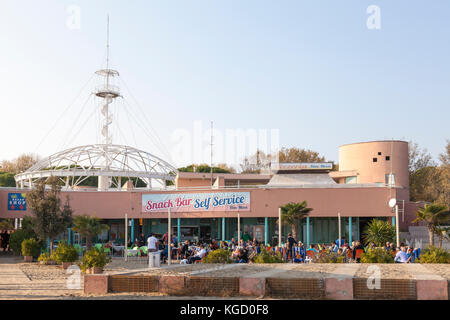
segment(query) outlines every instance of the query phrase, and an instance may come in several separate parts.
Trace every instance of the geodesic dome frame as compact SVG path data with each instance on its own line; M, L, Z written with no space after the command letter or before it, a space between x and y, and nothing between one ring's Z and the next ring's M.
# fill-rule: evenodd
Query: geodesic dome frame
M101 179L109 179L105 190L113 188L120 189L123 182L121 178L135 178L135 185L140 180L146 184L147 188L152 188L153 180L165 189L167 181L174 181L177 173L177 169L165 161L149 153L129 146L106 144L94 144L92 145L78 146L61 151L41 160L26 171L15 176L16 184L23 189L26 186L31 187L38 180L50 177L57 177L61 179L67 189L74 189L74 187L81 186L83 182L90 177L95 176Z

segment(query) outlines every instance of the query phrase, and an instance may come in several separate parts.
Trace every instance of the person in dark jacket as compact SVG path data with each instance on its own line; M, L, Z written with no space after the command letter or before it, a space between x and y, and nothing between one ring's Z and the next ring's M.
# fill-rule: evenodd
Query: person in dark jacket
M355 261L356 255L356 250L360 249L364 250L364 246L358 241L357 241L354 248L353 249L352 253L352 257ZM360 262L360 258L357 258L356 261L359 262Z
M288 236L287 240L288 244L287 259L290 257L292 260L293 256L293 248L294 244L297 244L297 241L293 238L291 233L289 233Z

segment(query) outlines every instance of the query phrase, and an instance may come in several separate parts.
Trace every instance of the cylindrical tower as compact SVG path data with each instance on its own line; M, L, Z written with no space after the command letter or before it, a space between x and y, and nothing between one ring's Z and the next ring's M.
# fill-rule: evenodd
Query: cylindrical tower
M357 171L357 183L381 183L394 186L409 188L409 176L408 167L409 161L408 142L396 140L388 140L384 141L376 141L356 143L343 145L339 147L339 171Z

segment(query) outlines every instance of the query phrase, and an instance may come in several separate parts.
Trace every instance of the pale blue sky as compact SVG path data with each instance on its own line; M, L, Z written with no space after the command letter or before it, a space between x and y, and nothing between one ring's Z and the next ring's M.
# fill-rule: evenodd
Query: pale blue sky
M154 128L169 151L173 148L171 136L175 129L192 130L194 120L202 120L205 128L212 119L218 130L241 128L280 129L280 146L306 147L318 151L330 160L338 161L338 145L368 140L395 139L413 140L429 150L435 158L444 149L445 141L450 138L450 2L445 0L424 1L400 0L320 0L171 0L121 1L3 0L0 4L0 84L2 117L0 159L11 159L25 152L35 152L44 157L64 147L99 142L97 112L72 142L68 134L83 105L91 86L66 113L56 127L50 131L55 121L73 100L95 70L103 65L105 53L106 13L111 17L111 60L143 110ZM127 143L164 157L139 127L129 128L128 116L118 105L113 110L123 134L114 136L115 143ZM366 26L367 15L366 10L369 5L378 5L381 10L381 30L369 30ZM81 30L71 30L66 26L68 5L77 5L81 10ZM91 102L79 118L78 126L88 118L96 104ZM189 160L172 159L177 165ZM135 102L124 91L124 96L131 103ZM202 162L209 162L209 157L204 156Z

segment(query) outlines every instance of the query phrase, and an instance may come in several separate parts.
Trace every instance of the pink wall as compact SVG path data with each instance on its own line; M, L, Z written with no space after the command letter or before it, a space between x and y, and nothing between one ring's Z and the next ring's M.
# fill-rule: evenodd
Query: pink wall
M339 211L342 216L357 216L361 217L384 216L389 216L393 215L387 204L389 197L389 188L368 187L364 188L310 188L246 189L242 188L238 191L251 191L251 212L241 212L241 217L278 217L278 207L289 202L297 202L307 200L308 206L314 208L310 217L335 217ZM141 213L141 200L143 192L96 192L62 192L62 196L69 194L74 214L78 215L83 214L94 215L101 218L123 218L126 212L130 218L167 218L167 213ZM6 190L2 189L0 193L0 217L23 217L23 212L7 210L7 192L26 192L25 190L13 189ZM195 213L172 213L173 217L193 218L202 217L206 218L217 217L236 217L236 212L197 212ZM216 191L225 192L234 190L224 189L205 189L194 192L212 192ZM179 191L175 193L193 193L189 191ZM146 193L164 193L163 191L145 192ZM396 189L392 189L395 196ZM165 191L173 193L175 191Z
M395 175L396 182L396 186L409 187L408 158L408 143L404 141L375 141L371 142L367 142L344 145L339 147L339 171L356 170L358 173L358 183L368 183L385 182L385 174L389 174L392 166L392 171ZM386 162L385 157L390 155L390 160ZM373 162L372 158L377 158L377 162ZM381 155L377 154L381 151Z

